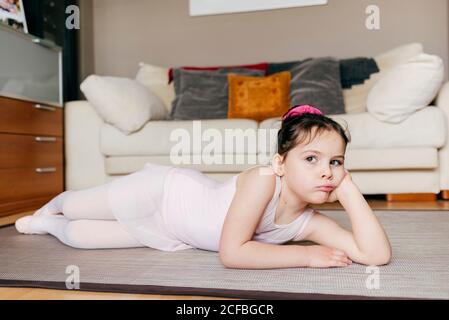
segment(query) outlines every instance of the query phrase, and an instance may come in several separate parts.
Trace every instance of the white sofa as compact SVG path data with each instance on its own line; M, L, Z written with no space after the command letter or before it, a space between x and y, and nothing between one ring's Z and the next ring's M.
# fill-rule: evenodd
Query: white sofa
M433 103L414 113L401 123L395 124L380 121L366 111L362 112L334 115L329 116L335 120L348 126L352 142L348 145L345 165L363 194L438 193L443 190L449 190L449 146L449 82L443 85ZM247 155L259 156L263 154L265 160L276 152L276 145L261 143L260 138L255 145L248 145L242 151L223 143L222 154L243 156L245 163L239 164L209 164L172 164L170 157L170 151L177 141L170 141L170 134L175 129L183 128L193 136L194 121L148 121L142 129L129 135L123 133L112 125L103 122L93 107L86 101L74 101L65 104L65 143L66 189L75 190L96 186L139 170L148 162L158 164L173 165L198 169L207 175L222 181L255 164ZM231 119L201 120L201 129L214 128L225 136L225 129L236 128L253 131L260 129L278 129L280 122L275 118L259 122L247 119ZM363 86L356 86L344 92L345 102L350 110L360 93L369 89L369 81L375 81L376 75ZM378 59L381 71L395 64L390 54L386 60ZM202 148L193 150L192 154L199 154L207 143L203 141Z

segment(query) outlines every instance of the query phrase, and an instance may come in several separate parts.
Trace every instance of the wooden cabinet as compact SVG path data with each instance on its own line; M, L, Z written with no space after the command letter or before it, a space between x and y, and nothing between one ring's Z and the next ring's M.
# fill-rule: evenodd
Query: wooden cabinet
M63 108L9 98L0 97L0 217L16 213L36 210L64 190L63 127Z

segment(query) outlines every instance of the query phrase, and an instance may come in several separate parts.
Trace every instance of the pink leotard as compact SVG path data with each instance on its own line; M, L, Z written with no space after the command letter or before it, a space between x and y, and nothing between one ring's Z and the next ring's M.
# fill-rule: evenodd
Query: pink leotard
M111 184L109 196L112 209L117 219L126 225L139 241L150 247L167 251L174 251L192 248L214 251L219 251L219 242L224 221L232 200L236 191L237 174L223 182L218 181L207 176L198 170L151 164L147 164L144 169L125 177L118 179ZM313 209L309 207L295 220L289 224L281 225L275 224L275 211L278 205L281 188L281 178L276 175L276 186L273 196L266 209L252 239L267 243L280 244L293 240L302 240L304 229L314 213ZM134 179L129 178L134 175Z

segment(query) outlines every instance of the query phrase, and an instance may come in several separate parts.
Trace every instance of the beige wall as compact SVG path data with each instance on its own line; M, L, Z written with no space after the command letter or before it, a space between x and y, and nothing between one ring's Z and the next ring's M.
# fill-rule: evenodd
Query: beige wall
M441 56L447 66L448 46L448 6L446 0L330 0L327 6L321 6L199 17L190 17L188 13L188 0L93 0L93 38L88 39L87 46L93 40L93 61L84 56L85 63L93 63L83 70L93 69L95 74L134 77L140 61L163 66L192 65L240 64L267 61L285 61L317 56L334 56L338 58L361 56L372 56L402 44L416 41L423 43L425 52ZM373 3L380 7L381 29L376 31L367 30L365 26L365 8Z
M80 83L89 75L95 73L94 58L94 49L93 14L93 5L92 0L79 0L80 10L80 19L81 27L80 31L78 35L79 47L79 70L78 74ZM79 96L80 98L84 97L83 93L79 89Z
M93 57L94 51L93 42L94 44L93 21L93 5L92 0L80 0L80 20L82 27L79 34L80 40L83 45L79 47L80 52L79 53L81 63L80 72L82 76L91 72L95 69L94 65L94 61Z

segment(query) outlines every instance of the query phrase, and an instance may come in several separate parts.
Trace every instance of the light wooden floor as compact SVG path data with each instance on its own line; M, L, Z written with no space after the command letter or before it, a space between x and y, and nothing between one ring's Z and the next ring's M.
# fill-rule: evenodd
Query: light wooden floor
M231 299L218 297L196 296L166 295L136 294L129 294L101 292L92 292L68 290L57 290L30 288L4 288L0 287L0 300L165 300L175 300L179 299L186 300L211 300L218 299L235 300ZM449 200L442 200L423 202L386 202L384 196L364 196L372 209L383 210L449 210ZM0 218L0 226L13 224L19 217L31 214L33 212L27 212L5 218ZM338 203L327 204L313 207L317 209L342 209L342 206Z

